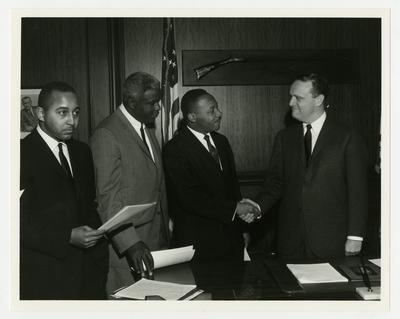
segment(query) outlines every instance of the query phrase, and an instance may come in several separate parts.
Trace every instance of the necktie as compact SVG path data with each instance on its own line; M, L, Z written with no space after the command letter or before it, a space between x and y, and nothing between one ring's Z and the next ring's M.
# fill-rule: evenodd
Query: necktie
M72 175L70 168L70 167L66 158L63 152L62 145L62 143L60 143L58 144L59 152L59 156L61 164L61 165L67 176L71 179L73 178Z
M312 128L311 124L307 124L306 126L307 130L304 136L305 157L306 161L306 168L307 166L308 168L311 155L311 149L312 141L311 128Z
M219 167L220 167L220 162L218 152L216 148L211 144L209 135L205 135L204 138L206 140L209 151L209 152Z
M146 140L146 136L144 130L144 126L142 122L141 125L141 129L140 127L141 137L145 145L150 152L150 150Z

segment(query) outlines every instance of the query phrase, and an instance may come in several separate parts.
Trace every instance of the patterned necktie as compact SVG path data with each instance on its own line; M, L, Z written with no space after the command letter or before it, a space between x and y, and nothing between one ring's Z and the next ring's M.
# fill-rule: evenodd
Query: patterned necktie
M141 129L140 127L141 137L145 145L149 151L150 152L149 146L148 146L145 133L144 130L144 126L142 122L141 125Z
M310 166L309 165L311 155L312 137L311 131L312 127L311 124L307 124L306 126L307 130L304 136L305 157L306 161L306 167Z
M63 152L62 143L60 143L58 144L59 152L59 156L61 164L61 165L67 176L71 179L73 179L69 164Z
M209 151L209 152L219 167L220 167L220 161L217 149L211 144L209 135L205 135L204 138L206 140Z

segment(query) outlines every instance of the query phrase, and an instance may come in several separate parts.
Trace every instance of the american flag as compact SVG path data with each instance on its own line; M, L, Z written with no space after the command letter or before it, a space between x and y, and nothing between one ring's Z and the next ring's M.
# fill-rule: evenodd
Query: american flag
M174 132L176 131L180 114L178 88L178 73L177 58L175 46L174 25L173 18L163 18L163 33L164 31L162 54L162 83L163 95L161 108L162 142L164 144L173 137Z

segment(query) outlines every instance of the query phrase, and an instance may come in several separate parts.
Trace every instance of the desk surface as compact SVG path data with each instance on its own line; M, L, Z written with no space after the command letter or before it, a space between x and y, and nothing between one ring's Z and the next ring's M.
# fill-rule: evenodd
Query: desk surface
M211 262L198 264L186 263L163 268L155 271L155 280L166 281L187 284L195 284L207 293L208 299L217 300L360 300L354 289L365 285L362 281L351 281L344 283L307 284L299 285L283 261L273 258L268 259L258 259L247 262L234 263L230 262ZM330 262L336 269L338 265L352 266L359 263L359 257L348 257L343 259ZM380 281L373 281L372 286L380 286Z

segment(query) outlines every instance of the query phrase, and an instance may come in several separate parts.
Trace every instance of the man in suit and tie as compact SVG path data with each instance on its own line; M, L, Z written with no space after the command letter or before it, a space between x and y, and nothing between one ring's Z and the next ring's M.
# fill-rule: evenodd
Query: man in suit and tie
M148 127L153 124L160 111L159 101L161 96L160 83L157 79L146 73L138 72L130 75L123 84L123 102L114 113L103 121L96 129L91 140L91 145L93 154L97 187L97 197L99 205L99 214L104 222L113 216L125 206L155 202L155 206L147 211L145 216L139 224L135 222L123 225L108 235L112 243L110 247L110 267L107 285L108 294L135 281L133 275L152 276L153 261L150 251L168 248L169 242L169 224L164 176L162 167L161 152L153 130ZM148 271L145 274L143 263Z
M89 146L71 138L78 124L80 109L74 89L64 82L53 82L46 85L40 92L38 104L38 113L39 125L31 134L21 141L20 187L23 192L20 199L20 299L105 299L105 286L108 267L108 253L103 231L96 230L101 224L96 210L94 177L92 157Z
M237 178L233 154L229 143L226 137L216 132L219 128L222 114L214 97L204 90L200 89L195 89L187 92L182 98L181 107L184 119L184 123L176 136L166 144L163 154L167 179L167 185L170 207L170 213L174 222L173 238L175 246L194 245L195 251L194 261L219 260L226 260L239 261L243 260L244 245L243 234L245 229L240 217L249 222L253 220L258 209L247 203L239 203L242 199Z
M290 87L290 104L292 115L299 123L282 130L277 134L268 171L263 189L256 199L263 214L270 209L277 200L281 199L278 217L278 235L277 246L279 254L286 259L305 258L316 259L340 257L360 253L365 232L367 217L367 150L360 136L353 130L337 122L325 112L328 89L327 81L317 73L298 77Z

